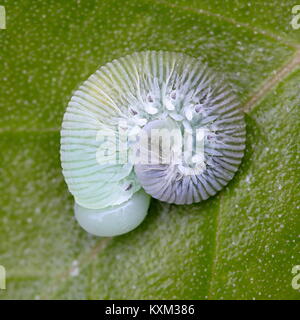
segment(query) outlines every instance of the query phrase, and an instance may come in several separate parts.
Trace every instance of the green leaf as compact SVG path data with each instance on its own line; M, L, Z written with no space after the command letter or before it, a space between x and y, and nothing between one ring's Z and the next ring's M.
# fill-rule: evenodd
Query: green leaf
M293 30L290 24L293 1L210 1L164 0L46 1L2 1L6 9L6 30L0 30L0 77L1 81L0 98L1 117L0 124L1 175L0 184L0 265L5 266L7 273L7 290L0 290L0 298L7 299L59 298L122 299L300 299L300 293L292 287L292 266L300 265L299 176L299 159L298 140L299 134L300 30ZM73 90L102 64L125 54L146 49L159 49L184 52L194 56L202 56L210 66L233 83L245 109L247 125L247 151L241 167L231 183L216 196L202 203L189 206L168 205L153 200L147 218L139 228L126 235L114 238L98 238L88 235L78 226L73 217L73 202L62 177L59 156L59 130L65 108Z

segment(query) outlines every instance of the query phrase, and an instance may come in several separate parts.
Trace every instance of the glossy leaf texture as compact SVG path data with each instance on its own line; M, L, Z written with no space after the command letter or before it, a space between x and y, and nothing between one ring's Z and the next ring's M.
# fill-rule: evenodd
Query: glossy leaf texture
M7 290L0 290L0 299L273 299L300 299L300 293L292 287L292 267L300 264L299 178L300 30L294 30L291 25L293 1L253 1L163 0L47 1L5 0L0 4L6 7L6 30L0 30L0 173L0 265L5 266L7 273ZM217 72L232 83L244 106L247 125L247 142L246 155L236 176L217 196L198 204L182 206L169 205L152 200L149 214L140 227L126 235L113 238L97 238L89 235L77 225L73 216L73 200L62 177L59 155L59 132L66 105L74 90L101 65L126 54L143 50L165 50L182 52L196 57L200 56Z

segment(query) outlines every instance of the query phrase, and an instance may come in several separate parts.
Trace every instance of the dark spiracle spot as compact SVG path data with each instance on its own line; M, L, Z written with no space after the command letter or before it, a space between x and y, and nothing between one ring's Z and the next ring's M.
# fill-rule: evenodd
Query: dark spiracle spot
M130 183L125 189L125 191L127 191L131 189L132 188L132 184Z

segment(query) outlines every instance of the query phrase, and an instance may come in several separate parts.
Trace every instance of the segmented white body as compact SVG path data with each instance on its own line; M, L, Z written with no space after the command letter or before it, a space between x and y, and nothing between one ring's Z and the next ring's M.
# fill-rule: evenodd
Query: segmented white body
M231 88L217 78L200 60L180 53L147 51L125 56L103 66L87 79L73 95L64 116L61 133L61 158L63 173L70 191L74 196L77 206L76 212L83 212L85 208L103 215L106 209L116 212L122 207L124 217L129 216L133 222L130 228L111 231L113 235L126 232L141 222L141 215L138 215L136 224L131 218L137 213L124 210L124 204L134 200L133 194L145 192L153 197L170 203L181 204L188 204L204 200L220 191L232 178L237 170L243 156L245 145L245 122L236 97ZM119 130L120 121L126 121L127 126L126 131L133 136L154 126L176 127L183 131L191 132L200 128L205 129L204 144L204 158L194 158L194 167L174 163L164 164L102 163L97 155L104 146L101 136L105 136L110 132L115 132ZM145 216L150 202L145 200L144 206L140 200L137 210ZM105 158L120 158L119 150L113 150ZM92 234L105 235L109 234L92 230L85 226ZM196 170L198 164L205 165L205 169ZM128 149L133 146L129 142Z

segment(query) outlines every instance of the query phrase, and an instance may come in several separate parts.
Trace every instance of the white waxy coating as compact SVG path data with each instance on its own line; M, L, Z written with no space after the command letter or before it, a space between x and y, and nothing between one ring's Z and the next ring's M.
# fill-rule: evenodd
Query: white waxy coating
M141 190L133 195L131 199L119 205L104 209L91 209L85 208L75 203L75 216L80 225L88 232L94 235L101 236L117 236L128 232L140 225L146 216L150 202L150 196Z

